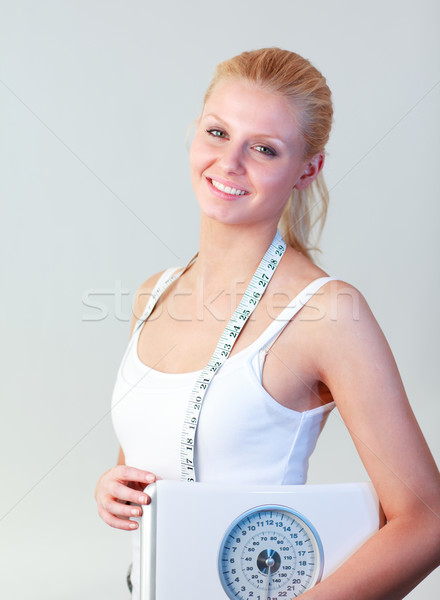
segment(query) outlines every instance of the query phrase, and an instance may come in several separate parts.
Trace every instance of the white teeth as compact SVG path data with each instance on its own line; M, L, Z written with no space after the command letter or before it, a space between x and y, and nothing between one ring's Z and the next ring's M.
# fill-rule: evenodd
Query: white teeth
M211 180L212 185L221 191L231 195L235 195L239 196L240 195L244 195L246 192L243 190L237 190L236 188L232 188L225 186L222 184L212 179Z

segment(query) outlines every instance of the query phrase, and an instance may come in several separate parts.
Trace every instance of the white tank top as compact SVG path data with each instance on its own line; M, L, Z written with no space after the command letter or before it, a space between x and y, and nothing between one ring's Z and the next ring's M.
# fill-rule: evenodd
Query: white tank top
M265 357L269 349L286 325L319 288L336 277L323 277L313 281L300 292L257 339L249 346L228 358L211 382L204 400L197 431L196 446L197 481L212 482L262 484L303 484L306 480L309 458L330 412L334 407L334 401L311 410L298 412L279 404L262 386L262 370ZM141 327L136 327L143 320L152 301L151 297L135 328L118 371L112 398L112 418L115 431L125 456L126 464L150 471L164 479L180 479L180 436L188 399L200 371L172 374L161 372L147 366L140 360L137 349ZM139 569L139 529L133 532L133 600L137 600ZM170 268L162 274L155 289L177 268Z

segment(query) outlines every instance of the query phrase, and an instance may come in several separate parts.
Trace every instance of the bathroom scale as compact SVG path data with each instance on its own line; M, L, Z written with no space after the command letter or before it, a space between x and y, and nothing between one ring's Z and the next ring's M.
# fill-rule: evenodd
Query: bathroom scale
M364 543L384 522L377 494L370 482L316 485L255 486L228 485L159 480L147 488L152 502L143 508L141 523L141 600L273 600L298 597L330 574Z

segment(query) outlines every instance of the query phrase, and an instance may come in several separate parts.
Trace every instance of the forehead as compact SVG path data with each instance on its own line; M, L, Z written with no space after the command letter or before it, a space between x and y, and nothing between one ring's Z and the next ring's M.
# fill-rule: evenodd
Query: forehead
M281 95L256 84L242 80L229 80L216 85L204 106L202 116L208 118L212 116L219 118L232 127L239 126L242 130L283 138L287 137L296 141L301 138L299 122L299 109Z

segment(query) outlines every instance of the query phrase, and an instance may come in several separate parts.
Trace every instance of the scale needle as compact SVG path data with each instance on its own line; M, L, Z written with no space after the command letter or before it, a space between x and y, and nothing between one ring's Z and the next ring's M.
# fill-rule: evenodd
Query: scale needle
M274 565L275 561L272 557L268 557L266 560L266 565L268 569L265 591L265 600L268 600L268 598L270 583L271 569Z

